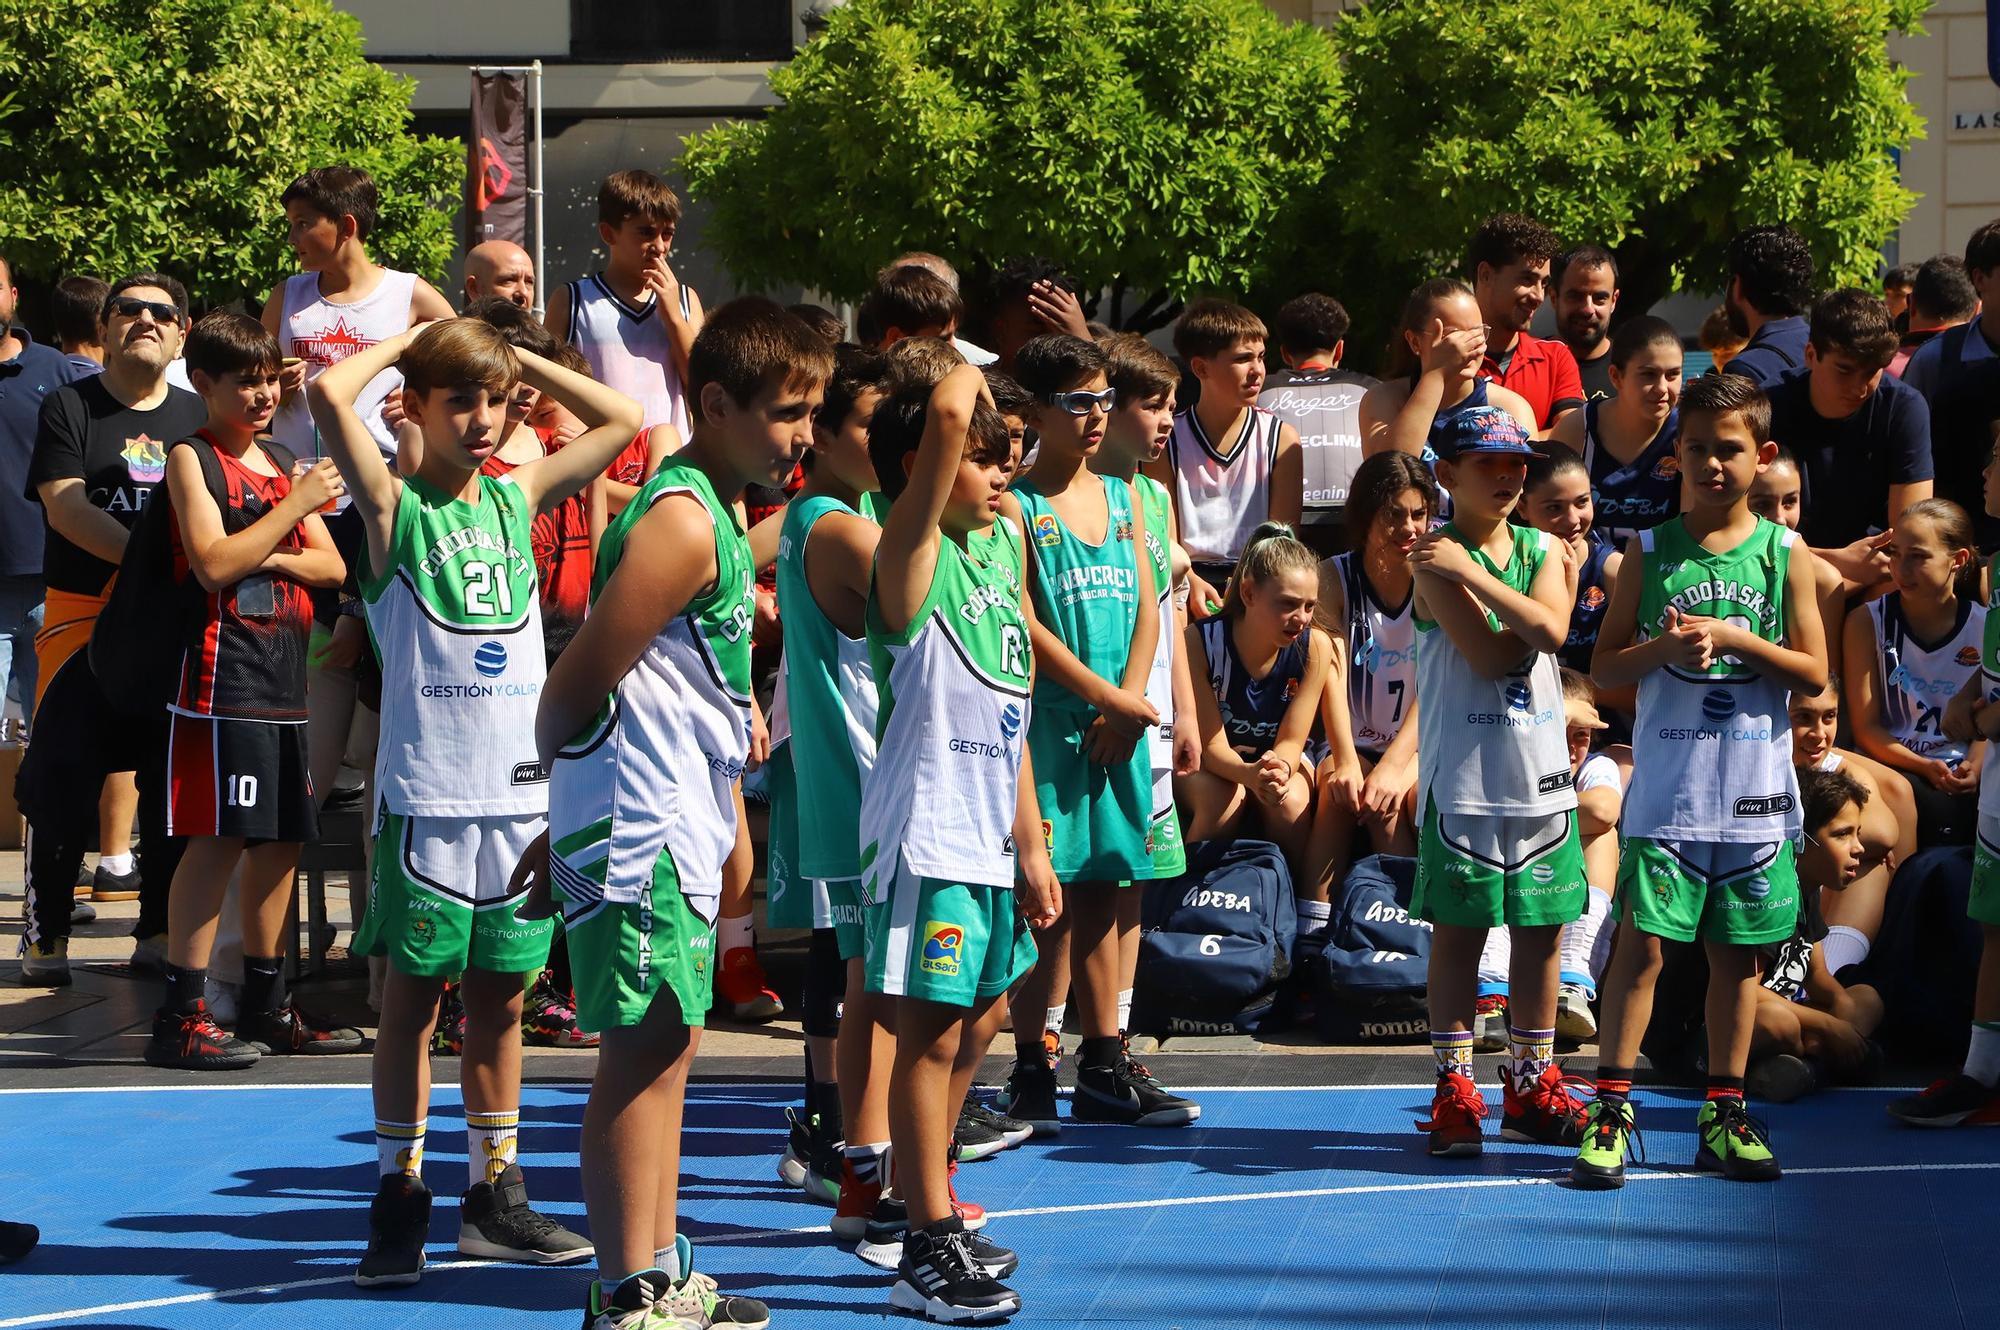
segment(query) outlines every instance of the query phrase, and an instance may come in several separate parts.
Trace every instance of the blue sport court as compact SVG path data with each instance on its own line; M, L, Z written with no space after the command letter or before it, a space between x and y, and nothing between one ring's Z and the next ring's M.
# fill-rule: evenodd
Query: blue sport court
M1021 1253L1019 1326L1186 1327L1651 1327L1984 1330L1999 1326L2000 1132L1907 1130L1882 1114L1890 1090L1837 1090L1793 1106L1762 1108L1788 1177L1774 1185L1733 1184L1692 1174L1694 1097L1641 1087L1639 1099L1650 1164L1614 1194L1571 1190L1562 1151L1497 1143L1497 1107L1481 1161L1432 1162L1411 1123L1428 1109L1429 1084L1413 1076L1406 1084L1204 1088L1202 1122L1179 1132L1080 1126L960 1170L959 1192L993 1212L992 1236ZM538 1268L460 1261L453 1247L464 1169L457 1089L436 1089L425 1173L437 1195L429 1271L416 1289L361 1292L348 1279L363 1244L374 1160L366 1084L189 1083L0 1090L9 1131L5 1217L41 1225L42 1247L0 1276L0 1327L105 1326L213 1330L229 1327L576 1327L589 1266ZM832 1243L829 1211L779 1182L774 1169L795 1084L709 1079L690 1089L682 1225L723 1288L768 1300L776 1327L921 1325L887 1309L888 1277ZM547 1082L527 1087L521 1154L540 1208L582 1228L575 1148L585 1086Z

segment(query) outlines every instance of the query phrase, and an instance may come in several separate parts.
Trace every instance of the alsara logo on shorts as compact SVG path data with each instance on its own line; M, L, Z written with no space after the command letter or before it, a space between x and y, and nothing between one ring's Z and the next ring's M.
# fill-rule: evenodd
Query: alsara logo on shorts
M948 977L956 977L960 972L964 933L960 926L931 920L926 923L919 960L919 968L927 973Z
M473 662L475 670L485 678L498 678L507 670L508 654L503 644L497 641L490 640L483 643L474 651Z

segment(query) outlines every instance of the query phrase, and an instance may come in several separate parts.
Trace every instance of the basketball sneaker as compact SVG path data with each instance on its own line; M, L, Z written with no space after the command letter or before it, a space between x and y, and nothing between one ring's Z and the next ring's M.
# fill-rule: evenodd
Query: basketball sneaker
M495 1183L479 1182L463 1193L461 1200L461 1225L456 1247L463 1254L491 1259L540 1264L566 1264L594 1255L593 1243L529 1207L523 1171L518 1164L509 1164Z
M1706 1101L1698 1113L1697 1126L1699 1142L1694 1163L1697 1171L1720 1173L1729 1180L1752 1182L1773 1181L1781 1177L1781 1170L1769 1145L1765 1125L1749 1115L1743 1099L1732 1095Z
M431 1046L432 1053L437 1056L457 1057L462 1055L465 1037L466 1019L458 984L447 984L443 991Z
M1501 1136L1503 1140L1575 1147L1582 1141L1585 1115L1584 1105L1571 1095L1571 1087L1589 1084L1581 1078L1566 1076L1559 1067L1552 1064L1544 1070L1536 1082L1524 1092L1516 1092L1513 1076L1503 1070L1503 1111Z
M769 1021L783 1014L784 1007L777 994L771 988L753 948L735 947L726 952L716 972L715 987L717 995L728 1004L733 1018L739 1022L756 1023Z
M1591 1009L1589 992L1582 984L1566 983L1559 988L1555 1030L1560 1039L1581 1043L1595 1039L1597 1035L1596 1019Z
M1025 1062L1017 1061L1000 1096L999 1105L1008 1116L1027 1124L1035 1136L1054 1136L1061 1130L1057 1103L1058 1085L1055 1069L1045 1061Z
M1477 998L1473 1023L1474 1039L1474 1052L1482 1053L1505 1052L1509 1046L1508 1000L1505 994L1489 994Z
M522 1040L525 1045L558 1048L593 1048L599 1046L599 1035L580 1030L574 1005L568 996L557 990L546 969L524 999L522 1023Z
M1071 1118L1076 1121L1111 1123L1149 1127L1187 1126L1199 1120L1202 1108L1194 1101L1165 1092L1146 1067L1127 1055L1111 1068L1080 1067L1071 1100Z
M1048 1066L1053 1071L1059 1068L1063 1053L1060 1035L1057 1031L1045 1029L1042 1036L1044 1055Z
M203 1002L198 999L192 1012L155 1012L151 1036L144 1050L145 1062L160 1067L201 1071L237 1070L249 1067L259 1060L260 1052L253 1044L225 1033L216 1023Z
M9 1221L0 1221L0 1265L10 1264L22 1259L30 1253L39 1242L40 1232L35 1225Z
M770 1324L769 1308L762 1301L742 1296L720 1294L715 1278L692 1268L692 1244L684 1234L676 1236L675 1245L683 1277L656 1295L653 1307L655 1315L662 1318L661 1327L716 1327L722 1330L762 1330Z
M98 917L95 908L88 901L78 898L73 906L70 921L73 927L89 924L96 922Z
M1488 1107L1480 1090L1471 1077L1459 1073L1439 1077L1429 1120L1416 1123L1417 1130L1429 1132L1429 1153L1434 1157L1477 1157L1483 1152L1483 1119L1488 1115Z
M62 937L35 943L23 943L19 984L25 987L57 988L71 986L72 978L68 955L68 938Z
M967 1098L965 1112L967 1116L1001 1135L1009 1148L1023 1143L1035 1134L1031 1125L998 1111L980 1096L979 1087L975 1086Z
M962 1109L953 1133L952 1144L958 1162L973 1162L991 1157L1008 1148L1009 1142L1004 1135L971 1115L971 1099L969 1095L966 1104Z
M844 1160L841 1151L842 1143L821 1115L815 1114L809 1119L799 1110L787 1109L785 1114L789 1127L788 1146L778 1165L778 1175L782 1181L799 1188L816 1200L838 1202Z
M1818 1058L1779 1053L1762 1058L1750 1065L1745 1080L1745 1091L1763 1102L1781 1104L1790 1103L1817 1091L1825 1079Z
M110 872L101 863L92 874L90 885L90 898L96 902L117 902L139 900L141 879L137 869L121 874Z
M884 1178L888 1166L886 1157L879 1162L875 1179L865 1183L858 1178L850 1160L843 1158L839 1192L831 1228L834 1235L842 1240L857 1241L863 1237L883 1198Z
M952 1219L910 1231L904 1243L890 1299L892 1307L921 1313L928 1320L952 1324L998 1320L1020 1311L1020 1296L987 1273L972 1254L970 1236Z
M1963 1073L1935 1082L1918 1094L1897 1099L1886 1107L1890 1115L1910 1125L1923 1127L2000 1126L2000 1087L1988 1086Z
M166 951L169 936L164 932L156 934L136 937L134 949L129 964L135 973L151 974L164 978L167 970Z
M359 1030L349 1027L331 1027L306 1015L291 1001L271 1013L245 1013L239 1022L238 1037L252 1045L260 1055L327 1055L360 1053L368 1047L368 1041Z
M413 1285L418 1282L424 1265L432 1196L420 1178L401 1172L382 1177L370 1208L370 1231L367 1247L354 1276L355 1284L365 1287Z
M1614 1189L1622 1187L1625 1181L1625 1160L1628 1146L1639 1138L1634 1109L1629 1101L1615 1102L1596 1097L1584 1107L1583 1131L1578 1157L1572 1164L1570 1180L1578 1186L1590 1189Z
M892 1196L884 1196L871 1216L855 1249L856 1255L866 1262L879 1268L895 1270L901 1261L908 1225L906 1209L902 1199ZM1004 1278L1019 1266L1017 1254L968 1228L966 1233L975 1264L991 1277Z
M607 1294L600 1281L590 1281L582 1330L679 1330L683 1323L663 1311L656 1311L657 1299L671 1289L671 1281L663 1270L649 1269L629 1277Z

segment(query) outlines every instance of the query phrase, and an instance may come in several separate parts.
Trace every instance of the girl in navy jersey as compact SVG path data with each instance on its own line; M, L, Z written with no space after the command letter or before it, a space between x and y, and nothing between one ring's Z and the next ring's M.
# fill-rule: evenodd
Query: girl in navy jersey
M1536 429L1534 410L1524 398L1480 375L1486 343L1485 327L1471 288L1457 279L1439 278L1420 285L1410 294L1384 360L1383 381L1365 394L1359 408L1364 458L1392 449L1422 458L1429 466L1437 457L1432 445L1439 433L1465 412L1489 406L1504 411L1531 433Z
M1565 446L1582 458L1599 530L1619 550L1632 536L1677 514L1680 509L1680 479L1673 444L1679 430L1678 411L1684 351L1673 326L1661 318L1643 317L1624 324L1612 338L1609 373L1615 396L1588 403L1584 410L1566 415L1551 431L1550 440Z
M1563 445L1552 442L1545 445L1542 456L1530 459L1521 507L1528 523L1562 541L1567 548L1574 603L1565 644L1556 654L1560 666L1586 672L1608 600L1613 578L1622 559L1619 549L1595 526L1592 485L1583 459Z
M1263 837L1278 844L1296 870L1302 870L1313 802L1313 766L1305 754L1332 667L1331 645L1312 625L1318 597L1316 555L1281 523L1264 523L1255 530L1230 579L1220 615L1188 626L1186 637L1202 746L1201 769L1176 781L1176 800L1189 814L1188 841L1251 833L1242 825L1250 814ZM1345 727L1345 697L1340 697L1341 724Z
M1845 658L1854 736L1865 754L1907 775L1916 798L1919 842L1926 845L1971 843L1984 744L1947 737L1942 720L1947 703L1977 671L1987 609L1979 598L1979 572L1972 524L1963 509L1946 499L1927 499L1911 505L1896 519L1888 549L1896 589L1877 600L1855 606L1845 618Z
M1414 804L1418 703L1415 684L1415 627L1411 612L1413 577L1406 557L1437 517L1438 490L1426 467L1407 454L1392 451L1369 458L1355 472L1345 513L1352 553L1332 557L1319 564L1320 597L1314 624L1327 635L1345 679L1346 699L1363 782L1345 799L1323 782L1307 866L1307 880L1331 888L1351 861L1354 832L1363 828L1373 852L1415 855Z

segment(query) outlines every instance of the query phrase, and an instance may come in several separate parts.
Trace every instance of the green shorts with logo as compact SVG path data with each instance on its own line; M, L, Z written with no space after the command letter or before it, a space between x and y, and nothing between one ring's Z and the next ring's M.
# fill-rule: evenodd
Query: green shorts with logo
M1574 810L1527 816L1442 814L1428 801L1421 825L1417 876L1410 913L1433 924L1465 928L1534 927L1568 924L1581 916L1587 900L1588 885Z
M353 939L356 953L386 957L394 968L409 975L431 978L454 976L471 967L496 973L531 973L546 965L554 930L554 920L524 922L514 917L523 897L509 894L510 880L521 856L546 824L541 814L474 818L393 814L383 810L377 821L368 907Z
M1186 871L1186 855L1177 811L1171 806L1155 816L1150 828L1147 843L1150 865L1149 871L1140 875L1150 880L1165 880L1180 876Z
M1032 968L1038 952L1026 923L1018 916L1013 888L963 884L915 876L899 870L882 901L862 906L866 923L865 982L867 992L967 1007L1003 993Z
M1744 844L1670 841L1630 836L1621 841L1617 896L1623 916L1643 932L1684 943L1699 939L1734 945L1764 945L1785 941L1793 935L1801 896L1791 840Z
M1147 743L1142 738L1127 761L1109 767L1086 756L1087 736L1095 711L1037 705L1029 724L1029 742L1038 799L1053 870L1059 882L1131 881L1153 874L1152 861L1147 846L1152 823L1151 759Z
M702 1027L711 1005L716 936L715 924L702 919L684 895L670 851L661 850L647 896L637 902L579 901L558 883L558 896L563 905L580 1028L594 1032L639 1025L662 991L670 991L678 1001L684 1025Z
M1971 919L1984 925L2000 927L2000 818L1981 815L1976 820L1975 853L1968 904L1968 914Z

